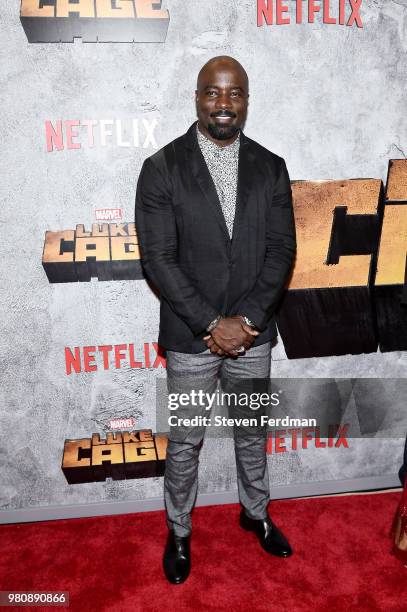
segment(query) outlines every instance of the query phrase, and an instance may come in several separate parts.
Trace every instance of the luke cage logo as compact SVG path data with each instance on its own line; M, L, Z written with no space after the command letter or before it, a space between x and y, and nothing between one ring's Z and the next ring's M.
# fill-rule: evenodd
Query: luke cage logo
M136 430L130 432L126 431L108 432L105 440L101 439L99 434L93 433L91 438L65 440L62 462L62 470L69 484L104 481L109 477L116 480L163 476L164 472L167 443L167 433L157 433L153 434L151 430Z
M83 42L165 42L169 23L169 11L161 8L162 0L21 0L20 20L26 34L29 43L42 43L73 42L75 38L81 38Z
M76 230L46 231L42 263L50 283L83 282L90 282L92 277L97 277L99 281L120 280L135 280L143 278L140 262L140 252L134 223L93 223L91 231L86 231L83 224L77 224Z
M298 182L293 185L294 203L298 247L295 267L277 318L278 327L288 358L355 354L376 352L379 346L381 352L407 350L407 160L390 160L385 194L381 180L374 179L359 179L342 181Z

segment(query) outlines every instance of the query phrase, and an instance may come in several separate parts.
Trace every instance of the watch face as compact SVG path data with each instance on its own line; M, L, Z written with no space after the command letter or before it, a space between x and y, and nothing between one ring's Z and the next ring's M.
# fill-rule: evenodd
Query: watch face
M219 316L211 322L206 329L206 331L211 332L216 326L221 318L221 316Z

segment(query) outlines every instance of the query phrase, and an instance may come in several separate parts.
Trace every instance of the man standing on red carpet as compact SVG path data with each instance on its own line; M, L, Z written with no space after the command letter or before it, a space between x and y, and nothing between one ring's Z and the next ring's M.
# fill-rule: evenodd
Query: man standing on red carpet
M296 241L290 181L284 160L249 138L242 131L248 108L248 77L241 64L229 56L218 56L207 62L199 72L196 93L197 121L184 134L144 161L138 182L136 201L136 224L145 272L160 292L160 323L159 344L167 350L167 383L170 394L198 390L214 394L220 378L223 391L268 389L271 360L271 342L277 333L273 315L283 292L296 253ZM177 416L185 425L170 426L164 482L164 495L169 531L163 562L166 579L175 584L183 582L190 573L191 512L197 495L199 454L205 431L205 424L193 427L188 424L190 417L208 415L207 406L192 403L178 407ZM256 534L264 550L282 558L292 554L289 543L268 516L269 488L266 448L266 428L257 423L248 427L235 425L233 429L239 498L242 506L240 521L241 527ZM246 417L253 418L253 409L236 403L229 406L229 415L237 421Z

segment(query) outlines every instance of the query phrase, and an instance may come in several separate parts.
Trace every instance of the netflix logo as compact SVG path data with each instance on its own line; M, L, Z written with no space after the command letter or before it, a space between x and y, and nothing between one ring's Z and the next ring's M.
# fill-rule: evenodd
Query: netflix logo
M340 425L330 425L328 428L328 435L325 439L321 434L320 427L309 427L279 430L275 430L268 435L266 449L267 454L277 454L292 451L306 450L310 448L326 449L335 448L349 448L349 442L347 438L347 434L350 426L349 424Z
M76 150L86 148L101 148L113 146L127 148L157 149L158 145L155 136L157 125L157 119L123 119L69 119L65 120L59 119L54 122L50 120L45 120L45 141L47 153L66 150Z
M291 23L301 24L304 23L314 23L318 18L323 24L336 25L356 26L363 29L363 25L360 13L362 0L257 0L257 26L260 27L264 25L287 25Z
M132 368L133 369L149 369L166 368L166 360L164 356L163 349L155 342L150 343L146 342L140 346L136 346L132 343L124 344L75 347L65 347L65 364L66 374L70 375L74 373L78 374L84 372L94 372L99 370L122 369Z

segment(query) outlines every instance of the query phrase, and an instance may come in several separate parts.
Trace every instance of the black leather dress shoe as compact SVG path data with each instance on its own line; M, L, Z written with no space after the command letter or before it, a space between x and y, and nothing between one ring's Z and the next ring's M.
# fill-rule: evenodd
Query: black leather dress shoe
M165 574L169 582L175 584L179 584L185 581L189 575L191 563L190 558L190 536L182 537L176 536L172 530L169 530L163 560L163 566Z
M264 550L269 553L279 557L288 557L292 555L292 550L287 540L280 530L274 525L269 517L268 517L263 520L255 520L248 517L242 508L240 516L240 526L247 531L251 531L255 532Z

